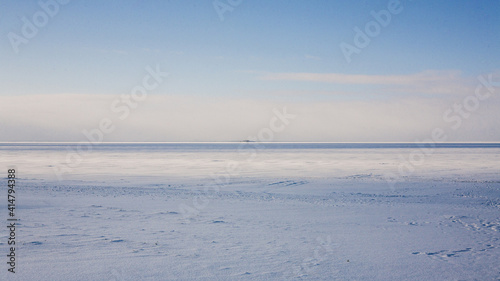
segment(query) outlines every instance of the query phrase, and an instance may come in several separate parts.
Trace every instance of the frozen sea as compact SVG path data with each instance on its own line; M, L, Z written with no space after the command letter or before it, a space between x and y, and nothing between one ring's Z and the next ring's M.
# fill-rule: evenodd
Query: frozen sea
M0 143L0 164L5 186L0 205L3 221L7 225L7 169L16 169L16 274L8 273L7 256L9 252L7 227L0 231L0 250L4 260L0 275L0 280L423 280L500 280L500 143L457 143L435 144L395 143L233 143L108 143L95 145L70 143Z

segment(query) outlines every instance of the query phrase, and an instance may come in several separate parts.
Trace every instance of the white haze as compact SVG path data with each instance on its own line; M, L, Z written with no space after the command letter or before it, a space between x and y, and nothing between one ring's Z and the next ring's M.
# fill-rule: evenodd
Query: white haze
M494 95L479 104L479 108L471 113L456 130L452 128L453 122L444 122L443 117L444 112L455 104L460 104L466 96L430 98L403 97L365 101L346 100L340 101L306 102L290 102L236 98L205 98L175 95L150 95L143 101L139 101L136 109L130 109L130 114L123 120L119 120L120 113L111 111L111 104L120 96L114 95L53 94L53 95L0 96L1 109L0 114L0 141L86 141L82 131L97 129L100 120L107 118L112 119L115 129L112 133L104 134L104 141L235 141L247 139L257 136L262 129L269 128L269 122L274 117L273 108L282 111L285 106L287 112L296 116L283 131L274 133L272 141L365 142L391 141L396 142L410 142L430 138L433 128L442 128L448 137L447 141L500 141L500 114L498 110L499 98Z

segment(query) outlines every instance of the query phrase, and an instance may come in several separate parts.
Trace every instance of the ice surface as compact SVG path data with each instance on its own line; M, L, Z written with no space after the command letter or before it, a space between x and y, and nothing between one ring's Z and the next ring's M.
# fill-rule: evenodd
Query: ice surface
M15 275L7 272L7 234L5 226L0 233L0 250L4 259L0 280L424 280L496 280L500 278L500 234L500 167L498 147L438 147L409 173L399 174L398 167L416 151L414 147L292 147L286 145L238 151L238 145L203 146L121 145L96 146L91 153L82 154L82 161L59 181L53 173L54 166L64 163L66 155L76 148L58 144L51 146L0 146L0 166L6 175L7 167L15 165L18 172L17 215L20 220L17 232L17 271ZM398 182L392 185L384 179L387 173L398 176ZM6 191L0 206L6 224Z

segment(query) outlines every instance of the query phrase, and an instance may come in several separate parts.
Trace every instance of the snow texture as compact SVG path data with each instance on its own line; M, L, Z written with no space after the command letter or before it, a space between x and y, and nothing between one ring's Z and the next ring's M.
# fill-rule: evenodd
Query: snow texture
M1 280L500 280L500 176L499 147L462 148L458 147L437 148L408 174L398 175L398 164L416 148L319 148L289 147L256 149L251 159L232 145L228 148L200 147L161 148L110 145L83 155L83 161L61 180L55 179L53 167L61 163L68 152L64 145L44 146L22 146L2 145L0 149L0 167L4 170L14 164L18 175L16 198L18 223L16 238L16 274L7 272L8 235L6 226L0 232ZM7 226L7 196L5 187L0 212ZM384 176L388 172L399 176L398 182L389 184Z

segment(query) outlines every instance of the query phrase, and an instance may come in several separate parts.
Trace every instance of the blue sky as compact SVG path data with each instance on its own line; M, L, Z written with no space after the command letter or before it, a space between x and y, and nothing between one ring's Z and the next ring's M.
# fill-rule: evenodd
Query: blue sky
M413 141L417 138L425 138L433 128L451 126L442 117L447 108L473 94L478 75L500 76L500 1L398 1L399 13L391 14L391 18L359 53L353 54L349 63L339 47L342 42L354 45L355 27L363 29L374 19L371 12L387 11L391 1L238 1L219 0L224 5L236 4L220 18L213 1L72 1L66 4L42 0L41 3L57 3L58 10L26 43L13 47L11 40L12 33L22 36L23 17L33 23L33 16L43 10L37 1L1 1L0 24L0 80L0 102L15 112L0 114L0 141L77 141L82 139L81 131L95 127L99 120L108 116L116 122L117 130L105 137L111 141L164 141L237 140L258 132L272 115L272 108L293 107L298 115L297 122L276 136L275 140L324 141ZM498 104L498 95L491 95L459 129L449 129L450 141L500 141L499 117L494 106ZM126 120L117 120L108 105L116 98L141 83L147 66L158 67L169 75ZM163 101L167 107L186 109L181 112L162 112L160 105ZM346 111L344 115L331 115L338 107ZM208 123L188 122L184 120L209 119ZM388 120L364 125L363 120ZM51 100L57 100L60 105L56 108ZM353 116L361 116L357 122L352 121ZM226 118L240 123L226 123ZM145 128L137 137L138 128Z

